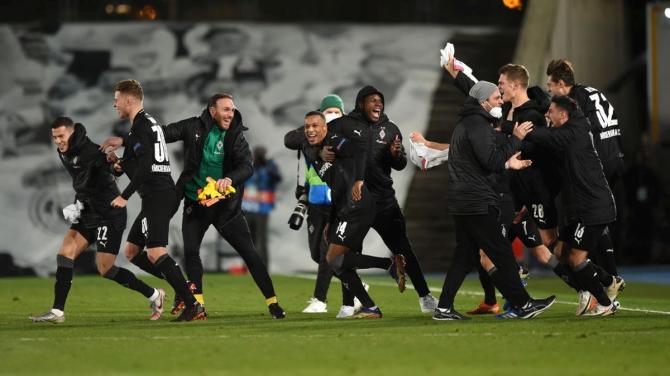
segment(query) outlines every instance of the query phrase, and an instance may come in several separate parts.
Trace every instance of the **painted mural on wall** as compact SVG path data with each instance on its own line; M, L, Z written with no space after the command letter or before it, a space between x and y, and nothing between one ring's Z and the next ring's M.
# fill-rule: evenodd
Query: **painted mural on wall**
M60 165L50 138L50 122L55 116L66 115L85 125L91 138L99 143L107 137L127 131L128 123L119 121L113 106L113 84L120 79L135 78L142 82L145 92L145 109L161 122L167 123L200 114L210 94L221 91L231 92L248 128L247 138L251 146L264 145L280 167L286 179L279 188L277 208L271 215L270 261L273 272L287 272L315 269L306 246L306 233L289 230L286 222L295 204L293 193L297 161L294 153L283 148L283 134L302 124L304 113L317 107L322 96L332 92L342 95L347 110L351 109L357 91L365 84L372 84L385 93L387 114L407 136L411 130L424 130L427 123L432 93L440 78L438 49L451 35L451 29L438 27L329 25L325 26L227 23L223 24L80 24L66 24L48 35L19 27L0 26L0 148L0 237L0 252L10 252L19 265L32 266L43 275L55 267L54 258L67 226L61 215L61 208L72 202L74 196L69 178ZM394 174L399 201L403 202L413 169ZM170 242L177 253L181 242L181 211L173 218ZM203 245L203 256L206 266L211 266L215 235L210 231ZM181 170L181 146L172 143L169 147L175 177ZM384 254L386 249L376 235L366 241L366 252ZM138 198L132 198L129 208L130 219L138 212ZM118 182L123 188L128 182L123 176Z

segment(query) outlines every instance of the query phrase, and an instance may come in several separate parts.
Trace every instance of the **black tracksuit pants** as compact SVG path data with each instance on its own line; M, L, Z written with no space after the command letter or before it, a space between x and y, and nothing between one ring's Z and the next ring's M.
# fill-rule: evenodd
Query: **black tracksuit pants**
M376 231L393 254L401 254L405 257L406 263L406 272L410 279L419 297L427 296L430 292L417 257L413 251L407 235L405 218L397 202L392 205L380 208L380 206L376 204L376 212L372 228Z
M445 279L439 303L439 308L453 308L455 296L467 274L479 263L479 249L482 249L497 267L497 272L493 275L494 283L500 292L516 307L522 306L529 301L530 296L522 286L518 271L518 267L509 240L503 236L499 220L499 211L494 207L490 206L487 214L477 215L454 215L456 239L457 244L454 258Z
M203 238L210 225L214 226L221 235L244 260L255 282L266 299L275 296L274 288L266 266L254 246L246 219L240 210L233 211L229 210L220 202L210 207L206 207L185 198L182 225L182 232L184 244L185 267L187 275L190 281L195 283L197 287L196 292L202 292L203 267L199 252Z

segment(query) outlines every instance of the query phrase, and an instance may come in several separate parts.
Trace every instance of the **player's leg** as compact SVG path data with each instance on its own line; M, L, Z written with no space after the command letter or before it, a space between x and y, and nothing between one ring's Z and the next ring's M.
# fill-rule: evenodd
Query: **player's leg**
M454 303L455 297L468 272L473 268L476 263L477 257L477 247L464 226L465 216L454 216L456 243L455 254L444 281L441 294L440 294L438 306L435 310L433 315L433 319L438 320L465 320L469 319L454 309Z
M245 262L253 279L265 298L266 304L270 313L274 319L281 319L285 317L285 312L278 303L278 301L272 281L266 266L254 246L246 219L242 212L238 212L231 217L221 215L215 216L213 222L216 229L221 235L235 250Z
M184 207L182 221L182 232L184 252L184 268L189 281L194 288L192 292L200 304L204 305L204 293L203 278L204 272L202 263L199 252L203 238L211 223L211 210L193 201L186 199L184 202ZM175 299L176 308L173 304L173 312L178 309L177 299Z
M555 296L537 300L531 298L521 283L519 267L514 257L509 239L505 238L500 231L497 210L493 207L489 207L488 215L472 216L466 225L478 249L482 250L490 259L496 267L496 271L491 276L497 288L512 305L513 309L498 316L502 318L531 318L540 314L551 306L555 300Z
M350 249L344 245L332 243L329 246L326 258L334 273L342 282L345 287L356 297L360 300L362 307L361 311L351 317L368 318L381 318L382 314L380 310L367 292L362 282L354 269L343 267L344 256Z
M603 287L603 282L608 282L599 279L598 274L593 265L588 259L588 252L596 247L600 234L605 226L586 226L580 223L575 223L568 227L571 236L570 247L569 264L573 272L574 277L582 288L590 293L589 301L583 306L580 303L581 312L578 310L577 314L592 315L606 315L614 312L611 301ZM609 276L604 279L613 280L613 277Z
M575 282L571 280L569 271L560 261L558 257L552 253L544 243L534 220L526 215L517 223L512 223L511 233L520 239L526 248L530 250L532 255L542 264L549 268L569 286L579 291Z
M54 300L51 310L41 315L28 317L34 322L48 322L59 323L65 321L64 311L67 298L72 284L74 261L89 245L94 239L92 232L87 230L81 225L74 223L66 233L56 259L57 261L56 280L54 286Z
M406 265L406 272L420 298L421 310L427 312L432 312L436 306L437 300L431 295L418 259L413 251L412 247L407 235L405 218L400 208L397 204L377 212L372 226L382 239L386 245L394 255L403 255Z
M484 291L484 300L474 309L466 313L469 314L495 314L499 313L499 306L497 302L496 295L495 286L489 272L492 272L494 268L492 265L487 269L483 266L487 261L490 263L490 261L480 249L480 264L478 267L478 275L480 283ZM486 262L482 257L486 257Z
M175 192L170 190L165 191L153 192L151 196L142 198L142 213L146 214L142 225L146 230L146 246L149 259L165 277L166 280L172 287L184 300L186 306L176 321L189 321L207 318L204 307L199 304L189 289L181 269L177 263L167 252L169 233L169 221L179 205Z
M317 208L310 207L308 209L307 225L308 235L308 243L312 260L316 262L318 266L313 296L309 301L309 305L301 312L306 313L323 313L327 312L327 294L331 281L333 273L325 258L328 246L324 239L323 234L324 229L327 222L327 214L322 212Z
M127 288L138 292L148 299L152 310L151 319L156 321L162 314L165 297L165 292L161 289L155 289L139 279L129 270L115 265L116 258L118 254L123 233L123 228L117 228L112 225L101 225L96 230L96 242L97 248L96 261L99 274L104 277L114 281Z
M129 261L140 269L160 279L166 279L154 264L150 261L147 253L144 249L146 242L146 221L144 213L140 212L130 228L127 238L126 245L124 251L125 256Z

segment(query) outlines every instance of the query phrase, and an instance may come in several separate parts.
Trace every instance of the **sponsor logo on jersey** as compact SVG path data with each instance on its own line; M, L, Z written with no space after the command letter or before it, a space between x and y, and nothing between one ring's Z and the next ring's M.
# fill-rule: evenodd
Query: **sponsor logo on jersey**
M333 164L329 162L325 162L319 170L318 173L320 177L323 177L327 171L332 165Z

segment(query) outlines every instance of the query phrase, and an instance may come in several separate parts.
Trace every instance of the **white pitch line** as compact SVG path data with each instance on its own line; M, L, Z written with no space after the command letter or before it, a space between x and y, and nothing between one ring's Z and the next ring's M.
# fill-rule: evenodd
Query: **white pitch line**
M670 315L670 312L666 311L652 310L641 308L630 308L621 306L618 310L637 312L657 314L664 315ZM484 296L483 292L467 290L459 290L457 294L463 295ZM373 283L367 283L375 286L388 287L397 287L396 283L384 282L377 282ZM313 275L309 274L295 274L289 276L305 279L309 279L314 280L317 278ZM557 300L556 303L570 305L578 305L578 303L559 300ZM442 288L433 287L429 287L429 291L436 293L440 293ZM408 289L414 290L414 288L411 284L407 284L406 287Z

